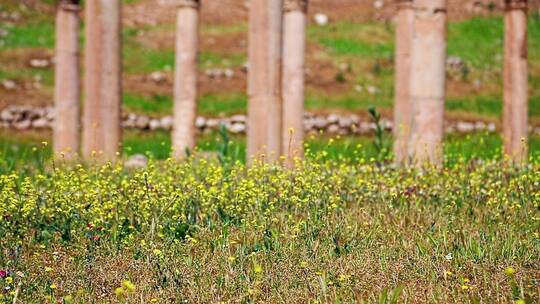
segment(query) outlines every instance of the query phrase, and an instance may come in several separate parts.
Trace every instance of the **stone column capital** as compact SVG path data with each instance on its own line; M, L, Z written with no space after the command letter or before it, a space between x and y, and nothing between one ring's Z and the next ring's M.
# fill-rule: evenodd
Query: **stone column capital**
M413 7L413 0L395 0L396 5L398 9L408 9Z
M58 6L59 9L62 10L70 12L79 12L80 10L79 0L60 0Z
M200 0L170 0L171 3L178 8L193 8L198 9L200 6Z
M505 0L504 4L505 6L505 10L526 10L528 6L528 1L526 0Z
M422 11L435 12L442 12L446 13L447 11L447 0L415 0L413 3L413 8L414 6L415 10Z
M296 11L301 11L305 13L307 12L308 2L308 0L285 0L284 3L284 10L285 12Z

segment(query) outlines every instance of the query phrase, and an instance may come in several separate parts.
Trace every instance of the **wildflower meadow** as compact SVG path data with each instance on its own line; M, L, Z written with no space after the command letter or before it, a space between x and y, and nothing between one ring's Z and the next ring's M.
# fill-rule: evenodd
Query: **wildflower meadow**
M151 162L147 169L127 170L121 164L91 165L71 165L58 162L32 174L22 175L16 172L0 175L0 236L0 268L1 300L7 303L158 303L282 302L339 303L362 302L392 303L413 302L500 302L533 303L538 300L540 171L540 159L535 156L527 167L515 166L502 160L458 162L442 170L432 167L417 169L398 168L361 158L348 162L326 158L324 153L316 153L304 161L298 160L293 169L258 162L249 167L238 161L222 162L195 157L185 162L170 160Z

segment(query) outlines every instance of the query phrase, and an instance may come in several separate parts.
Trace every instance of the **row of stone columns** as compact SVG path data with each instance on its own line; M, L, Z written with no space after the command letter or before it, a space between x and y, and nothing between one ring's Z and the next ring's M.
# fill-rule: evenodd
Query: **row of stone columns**
M275 161L282 155L292 158L303 154L304 69L306 44L307 0L251 0L249 20L248 136L247 153L249 157L263 154L267 161ZM397 0L395 112L395 153L397 162L441 163L445 90L445 74L447 30L447 0ZM119 151L121 139L120 117L121 105L121 17L120 0L95 0L86 2L85 95L82 135L82 153L85 158L98 154L109 160L114 159ZM61 0L58 7L57 20L55 101L57 116L54 132L54 150L68 155L78 153L80 146L79 103L80 97L79 0ZM505 0L505 44L503 133L506 153L517 161L526 158L527 120L527 0ZM177 9L176 64L174 87L174 109L173 152L175 157L182 157L195 146L195 123L197 98L197 65L199 26L199 0L173 0Z
M427 162L437 165L442 165L442 148L446 77L445 71L447 52L447 0L397 0L396 45L395 65L396 69L394 123L394 151L397 163L411 163L422 164ZM519 162L526 160L527 154L528 119L527 46L527 0L505 0L504 99L503 124L504 152L512 159Z
M395 57L396 63L395 100L394 118L395 122L394 134L395 138L394 150L398 164L407 162L440 164L442 160L442 148L445 92L446 84L447 16L447 0L397 0L396 53Z
M100 0L86 1L85 17L86 21L85 34L86 39L85 52L84 110L82 132L81 137L80 114L80 57L79 36L80 22L79 17L80 5L79 0L60 0L57 11L56 34L55 102L56 116L53 134L54 151L70 158L81 152L83 156L88 158L97 156L110 160L114 159L119 151L121 139L121 127L120 122L122 93L121 86L121 19L120 0ZM82 139L82 149L80 143Z
M87 158L97 156L107 160L113 160L120 149L121 135L120 122L121 100L121 45L120 0L96 0L87 2L85 11L86 27L84 101L82 136L79 123L80 109L80 93L79 10L79 0L60 0L57 14L57 28L55 105L58 113L53 137L55 152L61 152L67 157L75 155L81 150L83 157ZM276 161L280 155L302 156L303 127L302 123L304 99L304 61L307 0L253 0L250 9L249 60L250 64L249 85L248 156L264 154L268 161ZM199 30L199 0L171 0L177 10L175 75L174 86L174 126L172 134L173 155L180 158L195 146L195 124L198 91L197 78L197 65ZM283 22L288 28L283 36ZM82 147L78 146L82 139Z
M256 156L263 155L265 160L272 162L278 160L280 156L285 156L290 160L303 155L303 147L304 79L306 40L307 12L308 0L252 0L250 4L249 23L249 43L248 116L247 153L249 158Z

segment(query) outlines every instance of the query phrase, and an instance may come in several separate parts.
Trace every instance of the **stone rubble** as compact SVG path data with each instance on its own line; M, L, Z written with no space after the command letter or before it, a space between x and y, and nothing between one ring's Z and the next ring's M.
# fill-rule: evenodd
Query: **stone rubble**
M336 135L359 135L372 134L377 126L368 118L363 118L358 115L349 113L341 114L336 113L324 114L305 113L304 122L304 128L308 134L326 133ZM22 106L9 106L0 111L0 128L20 130L39 129L51 129L54 121L54 107ZM218 118L198 116L194 122L198 132L210 133L219 129L222 124L233 134L244 134L247 130L247 116L242 114L236 114L229 117ZM163 130L168 131L172 130L174 121L172 116L154 117L132 113L124 113L121 127L128 129L149 130ZM445 132L465 134L475 132L488 132L492 133L497 131L497 126L492 122L459 120L445 123ZM394 123L388 118L382 118L381 123L386 131L391 132ZM529 131L540 136L540 126L531 126Z

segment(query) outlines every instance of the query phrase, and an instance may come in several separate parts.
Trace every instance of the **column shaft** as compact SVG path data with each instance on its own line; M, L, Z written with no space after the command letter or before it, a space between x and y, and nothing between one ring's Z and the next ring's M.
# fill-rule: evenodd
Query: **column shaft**
M504 52L504 98L503 121L504 152L513 160L518 162L522 162L526 161L528 153L527 145L528 133L528 70L527 63L528 59L527 40L527 0L506 0Z
M284 21L283 52L283 108L282 151L283 155L287 156L290 161L297 157L303 157L303 152L304 128L303 126L304 106L305 68L306 34L307 19L306 15L307 5L307 0L286 0L285 4Z
M412 0L396 0L397 7L395 41L396 46L395 55L395 92L394 115L394 151L396 163L403 163L407 161L408 157L408 146L411 124L411 111L412 107L410 93L411 67L411 50L413 37L414 15Z
M281 75L282 69L282 18L283 4L282 0L252 0L250 4L249 23L249 47L248 51L249 63L248 90L248 126L247 151L248 161L252 158L264 154L267 161L276 161L279 157L281 152L282 118L282 79Z
M86 15L85 80L85 93L83 127L83 155L90 158L95 152L105 160L113 160L120 149L121 141L121 102L122 98L121 81L121 7L120 0L95 0L86 2Z
M61 152L68 159L72 158L79 153L80 131L80 63L79 32L80 22L78 14L79 10L78 4L62 1L58 7L56 20L55 83L54 98L56 114L53 131L53 145L56 156Z
M409 147L409 155L418 166L427 163L442 165L442 148L444 113L445 90L446 74L445 67L447 52L447 21L446 0L414 0L415 15L411 66L411 84L412 120Z
M172 140L173 142L173 154L177 157L185 157L186 151L194 148L196 142L195 137L195 124L197 105L197 67L199 24L199 0L187 0L179 3L177 15L176 54L176 65L174 85L174 123Z

